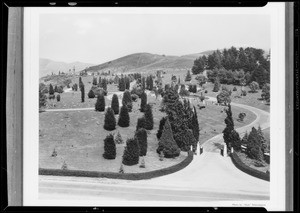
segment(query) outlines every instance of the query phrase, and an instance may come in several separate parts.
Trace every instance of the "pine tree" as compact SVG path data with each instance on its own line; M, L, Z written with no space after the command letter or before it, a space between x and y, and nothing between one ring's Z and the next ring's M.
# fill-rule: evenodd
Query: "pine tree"
M111 107L113 110L115 114L119 114L119 100L117 95L115 93L112 98Z
M88 94L88 98L95 98L95 95L92 89L91 89Z
M106 159L115 159L116 157L116 146L114 140L114 138L112 134L109 134L104 140L104 152L103 157Z
M49 95L53 95L54 94L54 90L52 84L50 84L49 89Z
M115 129L116 127L116 122L114 114L114 111L109 107L108 107L106 112L104 122L104 126L103 126L105 130L111 131Z
M248 141L248 133L246 132L243 137L241 143L243 145L247 145Z
M151 106L148 103L145 107L145 129L150 130L154 129L153 128L154 123L153 119L153 115Z
M257 132L260 142L262 146L262 152L265 153L267 149L268 145L267 146L267 142L262 131L261 127L259 126L257 130Z
M175 141L173 137L173 135L170 123L168 119L167 119L164 126L163 132L159 141L158 147L157 149L157 153L160 154L161 150L163 153L165 158L172 158L176 157L180 155L180 150Z
M234 150L239 151L241 150L241 140L239 135L237 131L236 130L232 130L231 135L231 143L230 141L232 148L233 146Z
M144 116L140 118L138 118L136 127L136 131L140 128L145 128L145 125L146 121Z
M254 159L258 161L262 161L263 159L263 155L262 146L259 135L258 135L257 131L253 126L252 129L250 133L249 134L248 139L247 150L246 148L247 156L250 158Z
M115 138L115 143L118 144L123 144L123 140L119 131L118 132Z
M60 103L60 97L59 93L56 97L58 103L59 101Z
M95 77L93 77L93 85L97 85L97 78Z
M106 78L103 78L102 81L102 86L103 90L107 91L107 82Z
M54 92L58 92L57 84L56 86L55 84L54 91Z
M130 80L126 75L125 80L125 89L128 90L130 89Z
M130 166L135 165L139 163L139 146L138 142L136 138L131 138L126 141L126 146L123 155L122 163L125 165Z
M159 124L159 128L156 135L158 140L159 140L162 134L165 123L167 119L166 117L162 117L162 119L161 119Z
M143 112L145 111L145 107L147 103L147 95L144 91L141 95L141 106L140 111Z
M225 122L226 126L224 130L223 131L223 137L224 141L226 144L228 148L228 151L230 151L231 147L231 136L232 132L234 129L234 124L232 116L231 106L229 103L228 107L229 108L225 110L227 115L226 119L225 117Z
M197 112L195 106L192 108L194 109L193 113L192 122L192 128L193 134L196 140L199 141L200 131L200 129L198 119Z
M186 76L185 81L191 81L192 77L190 73L190 70L188 70Z
M98 111L105 111L105 98L103 94L101 92L97 97L97 101L95 105L95 110Z
M125 105L124 104L121 108L120 114L119 116L118 125L121 127L128 127L130 124L130 119L127 106Z
M140 128L136 131L135 136L137 138L139 145L140 150L139 155L140 156L146 156L147 152L147 132L144 128Z
M81 89L81 102L84 102L85 98L85 90L83 82L80 89Z
M132 110L132 100L130 92L127 90L123 93L122 105L126 105L128 109L129 112L133 111Z

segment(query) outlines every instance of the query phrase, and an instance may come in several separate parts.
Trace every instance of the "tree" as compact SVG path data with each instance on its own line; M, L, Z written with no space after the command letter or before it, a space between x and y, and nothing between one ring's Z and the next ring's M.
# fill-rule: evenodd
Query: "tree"
M248 157L254 159L258 161L262 161L263 160L263 156L262 145L260 139L260 138L255 127L252 127L252 129L250 133L249 132L247 147L246 152Z
M116 157L116 146L114 140L114 138L112 134L109 134L104 140L104 152L103 157L106 159L115 159Z
M198 119L196 108L194 105L193 110L192 125L192 129L194 137L197 140L195 141L199 141L200 131L200 129Z
M123 144L123 140L119 131L118 132L115 138L115 143L118 144Z
M247 145L248 141L248 132L246 132L243 137L241 143L243 145Z
M85 91L84 84L82 84L80 88L81 90L81 102L84 102L85 98Z
M159 128L156 135L158 140L159 140L162 134L165 123L167 119L166 117L162 117L162 119L161 119L159 124Z
M180 155L180 150L175 141L173 137L173 135L170 123L168 119L167 119L165 123L163 131L158 145L157 152L159 155L162 151L164 155L164 157L168 158L172 158L176 157Z
M202 74L198 74L200 75L197 75L195 79L197 80L199 85L202 87L204 83L205 84L207 80L207 78Z
M243 122L244 118L246 117L246 113L243 112L238 114L240 115L238 116L240 121Z
M46 106L47 98L44 92L40 90L39 93L39 108Z
M232 130L231 135L231 147L235 148L234 149L234 150L239 151L240 151L241 147L241 140L239 135L237 131L236 130Z
M147 103L147 95L144 91L141 95L141 106L140 111L143 112L145 111L145 107Z
M265 99L267 103L270 103L270 84L267 84L267 83L263 86L262 91L262 92L261 96L264 101Z
M128 138L126 142L126 146L123 155L122 163L125 165L130 166L138 164L139 160L139 156L140 150L139 145L137 139L138 138Z
M199 57L199 58L195 60L192 68L192 73L195 75L202 73L204 70L205 62L202 57Z
M97 85L97 78L95 77L93 77L93 85Z
M59 93L56 97L58 103L59 101L60 103L60 97Z
M259 126L257 130L258 137L261 144L261 148L263 153L265 153L267 149L268 145L267 146L267 142L262 131L261 127Z
M140 128L145 128L145 122L146 124L145 116L144 116L140 118L138 118L136 127L136 131Z
M226 126L224 130L223 131L223 137L224 141L226 144L228 148L228 152L229 151L231 147L231 143L232 139L231 141L232 132L234 129L234 124L232 116L231 106L232 105L228 104L228 109L225 109L225 111L227 115L227 116L224 121L225 121Z
M112 110L113 108L114 114L119 114L119 100L117 95L115 93L112 98L111 106Z
M218 92L220 87L220 85L219 78L217 77L214 83L213 93L214 92Z
M106 112L104 122L104 126L103 126L105 130L111 131L115 129L116 127L116 122L114 114L114 110L113 112L112 108L108 107Z
M92 89L91 89L88 94L88 98L95 98L95 95Z
M147 152L147 132L144 128L140 128L136 131L135 136L137 138L139 145L140 150L139 152L139 156L146 156Z
M153 128L154 121L153 120L152 107L148 104L146 104L145 109L145 129L150 130L154 129Z
M52 84L50 84L49 89L49 95L53 95L54 94L54 90Z
M95 110L98 111L105 111L105 98L103 94L101 92L97 97L97 101L95 105Z
M185 78L185 81L191 81L192 77L190 73L190 70L188 70Z
M121 127L128 127L130 124L130 119L127 106L125 105L124 104L121 108L120 114L119 116L118 125Z
M249 88L251 89L251 92L256 93L259 88L259 84L257 82L253 81L249 84Z
M217 96L217 102L221 104L225 104L226 105L231 103L230 93L228 91L224 90L222 90Z
M125 79L122 77L119 81L119 91L125 91L126 87L125 83Z
M133 111L132 110L132 100L130 92L127 90L123 93L122 105L126 105L128 109L129 112Z

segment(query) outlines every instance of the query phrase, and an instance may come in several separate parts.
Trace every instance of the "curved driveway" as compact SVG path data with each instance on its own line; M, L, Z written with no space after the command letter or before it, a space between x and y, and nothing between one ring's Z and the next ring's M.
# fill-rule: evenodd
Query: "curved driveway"
M265 200L269 200L269 182L256 178L245 173L236 168L229 157L224 157L220 155L218 147L223 144L223 140L222 133L206 141L203 145L204 149L204 154L195 156L193 161L184 169L172 174L148 180L131 181L127 180L116 180L101 178L67 177L43 176L39 176L39 195L41 199L62 199L95 200L95 202L103 200L152 201L228 201ZM241 104L231 103L232 105L250 110L258 117L250 124L236 130L242 134L246 131L250 131L252 127L260 125L262 129L268 128L270 116L269 113L259 109ZM210 101L216 101L215 98L209 97ZM69 205L65 202L64 205Z

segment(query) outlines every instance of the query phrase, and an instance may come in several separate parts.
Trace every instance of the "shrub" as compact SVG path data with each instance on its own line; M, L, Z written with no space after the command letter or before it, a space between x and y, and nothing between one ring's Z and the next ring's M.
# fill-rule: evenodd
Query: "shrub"
M90 90L88 94L88 98L95 98L95 94L94 94L93 90Z
M238 115L240 121L243 121L246 116L246 113L239 113L239 117Z
M154 123L153 118L152 109L150 105L148 104L146 104L145 109L145 129L150 130L154 129L153 128Z
M82 84L81 89L81 102L84 102L85 96L85 91L84 84Z
M121 108L120 114L119 116L118 125L121 127L128 127L130 124L130 119L127 106L125 105L124 104Z
M170 123L168 119L167 119L164 126L163 132L159 141L158 147L156 151L159 155L161 151L162 153L163 151L164 157L168 158L172 158L176 157L180 155L180 150L175 141L173 137L173 135Z
M59 101L60 103L60 97L59 93L56 97L58 103Z
M119 100L117 95L115 93L112 98L111 107L113 110L115 114L119 114Z
M62 166L61 169L63 170L67 170L68 168L68 167L65 161L64 161Z
M246 90L242 90L241 92L241 96L246 96L247 94Z
M123 144L123 140L119 131L118 132L115 138L115 143L118 144Z
M98 83L97 82L97 78L95 77L93 77L93 85L97 85Z
M53 153L52 151L51 157L56 157L57 156L57 152L54 147Z
M139 146L138 142L136 138L131 138L126 141L126 146L123 155L122 163L125 165L130 166L138 164L139 160Z
M237 91L237 88L235 87L234 86L233 91Z
M62 86L58 86L57 89L58 94L59 93L63 93L63 87ZM77 92L77 89L76 90Z
M257 82L253 81L249 84L249 88L251 89L251 92L255 93L255 91L256 93L259 88L259 84Z
M114 114L114 111L109 107L108 107L106 112L104 122L104 126L103 126L105 130L111 131L115 129L116 127L116 122Z
M141 106L140 111L143 112L145 111L145 107L147 103L147 95L144 91L141 95Z
M98 111L105 111L105 98L103 94L99 94L101 95L98 95L96 104L95 105L95 110Z
M160 120L159 127L159 128L156 135L158 140L159 140L162 134L165 123L167 119L168 118L164 117Z
M147 152L147 132L144 128L140 128L136 131L135 136L137 138L139 145L140 150L139 155L140 156L146 156Z
M145 122L146 124L145 117L144 116L140 118L138 118L137 123L136 130L138 130L140 128L145 128Z
M109 134L104 140L104 152L103 157L106 159L115 159L116 157L116 146L114 140L114 138L112 134Z

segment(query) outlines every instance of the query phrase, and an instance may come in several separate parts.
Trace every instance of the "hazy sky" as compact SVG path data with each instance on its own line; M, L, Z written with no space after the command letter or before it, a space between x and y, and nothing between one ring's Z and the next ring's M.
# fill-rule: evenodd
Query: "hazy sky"
M248 46L266 49L270 49L270 19L268 15L216 15L176 14L172 15L130 14L44 14L40 16L40 57L58 61L71 62L77 61L93 63L97 64L118 58L130 54L140 52L147 52L156 54L175 55L182 55L202 52L208 50L221 49L225 47L238 46Z

